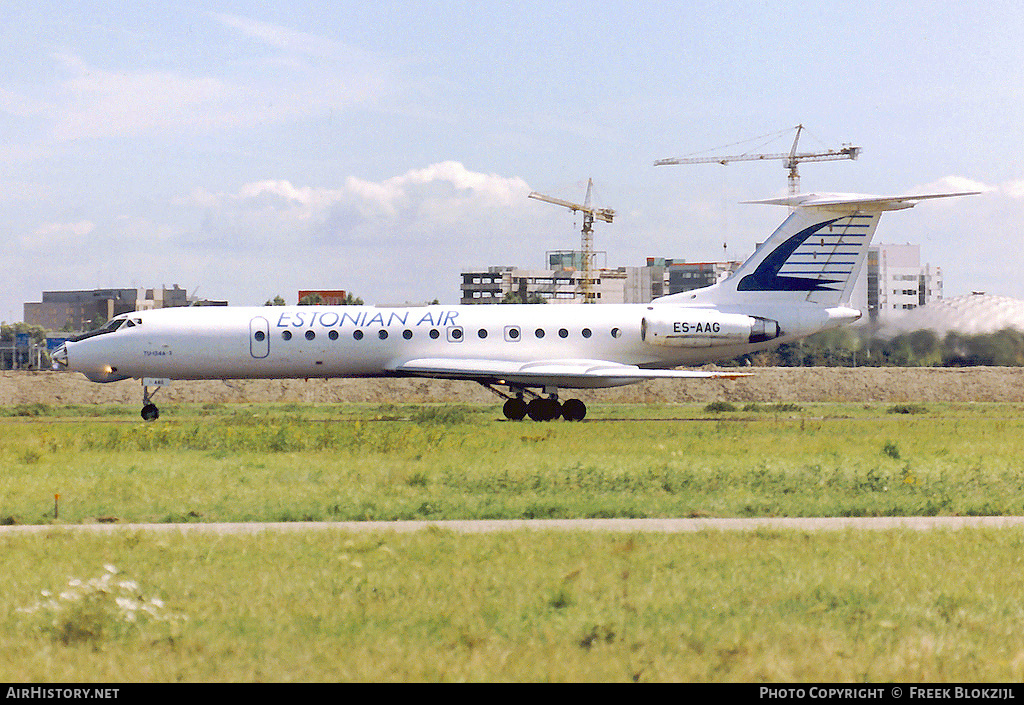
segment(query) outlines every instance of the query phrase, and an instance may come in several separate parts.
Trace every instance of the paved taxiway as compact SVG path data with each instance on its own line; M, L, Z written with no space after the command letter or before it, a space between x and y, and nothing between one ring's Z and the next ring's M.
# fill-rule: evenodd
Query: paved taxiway
M677 533L707 531L746 531L764 529L807 531L840 530L878 530L901 529L919 530L977 528L999 528L1024 526L1024 516L995 516L991 517L880 517L858 518L721 518L665 519L487 520L244 523L124 524L55 524L8 526L0 526L0 536L67 531L101 533L136 531L160 533L177 532L184 534L250 534L268 531L286 532L331 530L350 532L414 532L428 529L445 530L457 533L481 533L524 530L642 532Z

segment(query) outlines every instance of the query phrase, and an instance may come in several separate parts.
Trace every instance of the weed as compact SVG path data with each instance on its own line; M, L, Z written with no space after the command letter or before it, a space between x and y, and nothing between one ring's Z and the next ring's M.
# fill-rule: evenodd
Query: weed
M35 417L47 415L51 414L51 409L50 405L37 402L33 403L16 405L9 410L9 415L19 417Z
M778 413L797 412L802 410L803 406L793 403L777 403L764 405L754 402L745 404L742 411L751 412L771 412Z
M715 401L708 404L704 407L705 412L712 413L719 413L736 411L736 407L732 403L725 401Z
M560 610L565 609L573 605L575 602L569 590L565 587L561 587L550 596L547 603L552 609Z
M33 465L38 463L42 457L42 452L38 449L29 447L24 449L20 454L19 459L24 465Z
M609 644L615 642L616 634L609 626L598 626L594 625L579 641L579 646L585 650L589 650L597 643L605 642Z
M894 414L919 414L926 413L928 410L926 406L921 404L914 404L902 403L891 406L887 411L887 413Z
M33 605L16 610L21 613L34 616L39 620L37 627L65 645L87 641L91 642L124 636L130 632L159 624L171 629L185 619L184 615L174 612L158 597L145 597L137 581L116 578L118 571L114 566L107 564L101 577L84 581L72 577L67 583L67 588L56 595L51 590L43 590L40 594L42 599Z
M406 482L411 487L427 487L429 480L429 475L423 471L416 471L409 476Z

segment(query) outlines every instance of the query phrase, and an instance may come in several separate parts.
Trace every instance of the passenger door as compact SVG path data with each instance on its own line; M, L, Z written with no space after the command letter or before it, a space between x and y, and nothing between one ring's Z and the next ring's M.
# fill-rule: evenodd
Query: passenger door
M250 333L249 338L251 356L259 359L268 357L270 350L270 339L269 324L267 319L258 316L251 319L250 324Z

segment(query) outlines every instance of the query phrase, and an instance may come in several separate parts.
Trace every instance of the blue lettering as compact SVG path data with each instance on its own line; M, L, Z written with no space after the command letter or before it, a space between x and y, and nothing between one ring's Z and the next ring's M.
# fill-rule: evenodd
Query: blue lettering
M391 313L388 321L388 325L390 325L397 319L403 325L405 326L408 315L408 311L401 314L394 312Z
M434 324L432 313L428 311L416 324L418 326L422 325L426 322L428 325L433 326Z
M329 327L333 326L337 324L339 320L339 316L336 312L328 311L320 315L320 322L322 326ZM326 319L331 316L334 318L328 323Z
M384 323L382 314L378 312L375 316L365 323L364 325L370 325L374 323L378 323L382 326L384 326Z
M303 317L303 313L299 312L294 313L295 320L292 324L293 327L301 327L305 325L304 319Z
M459 311L449 311L446 315L443 322L438 325L443 325L445 326L453 324L455 319L459 315Z
M289 318L290 314L286 312L282 312L279 318L278 322L277 327L285 327L288 325L286 321Z
M340 326L344 326L347 319L354 325L358 326L358 320L357 316L361 314L353 315L347 312L343 312L341 316Z

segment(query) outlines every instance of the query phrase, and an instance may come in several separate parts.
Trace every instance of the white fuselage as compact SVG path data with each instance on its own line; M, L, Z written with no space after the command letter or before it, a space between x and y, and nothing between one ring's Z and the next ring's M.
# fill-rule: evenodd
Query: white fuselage
M399 367L407 361L426 358L461 361L498 360L509 362L599 360L652 369L700 364L770 347L828 323L818 307L795 308L767 340L750 343L749 323L726 336L723 326L749 317L706 307L665 304L626 304L620 305L477 305L388 308L345 306L238 307L171 308L129 314L117 330L66 344L69 367L97 382L131 378L205 379L369 377L400 375ZM658 341L650 329L660 321L674 338ZM774 323L781 312L773 306ZM571 386L607 386L601 383Z

